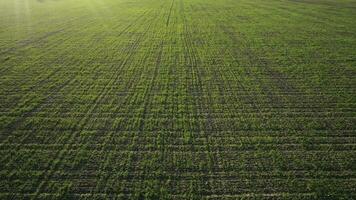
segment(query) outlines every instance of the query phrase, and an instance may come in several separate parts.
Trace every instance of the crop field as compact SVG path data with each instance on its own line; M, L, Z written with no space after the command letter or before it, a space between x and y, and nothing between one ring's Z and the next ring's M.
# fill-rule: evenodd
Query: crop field
M0 0L0 199L261 199L356 199L356 0Z

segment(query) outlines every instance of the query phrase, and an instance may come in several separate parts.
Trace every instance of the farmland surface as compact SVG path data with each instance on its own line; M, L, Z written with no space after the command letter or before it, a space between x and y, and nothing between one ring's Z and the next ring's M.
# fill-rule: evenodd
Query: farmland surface
M0 0L0 199L95 199L275 199L356 199L356 0L350 0Z

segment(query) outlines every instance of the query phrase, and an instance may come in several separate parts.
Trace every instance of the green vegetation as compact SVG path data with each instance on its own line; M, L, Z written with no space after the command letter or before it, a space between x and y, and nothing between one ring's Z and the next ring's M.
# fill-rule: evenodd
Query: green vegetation
M0 199L186 199L356 199L356 0L351 0L0 0Z

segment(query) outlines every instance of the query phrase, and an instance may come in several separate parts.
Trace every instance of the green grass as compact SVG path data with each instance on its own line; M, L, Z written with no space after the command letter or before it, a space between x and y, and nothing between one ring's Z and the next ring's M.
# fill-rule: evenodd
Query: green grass
M121 199L356 199L356 1L351 0L88 0L0 0L0 199L86 199Z

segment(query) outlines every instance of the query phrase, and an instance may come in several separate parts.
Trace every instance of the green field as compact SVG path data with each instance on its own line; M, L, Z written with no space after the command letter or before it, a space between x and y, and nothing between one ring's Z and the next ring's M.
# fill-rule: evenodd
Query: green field
M0 0L0 199L212 199L356 199L356 0Z

